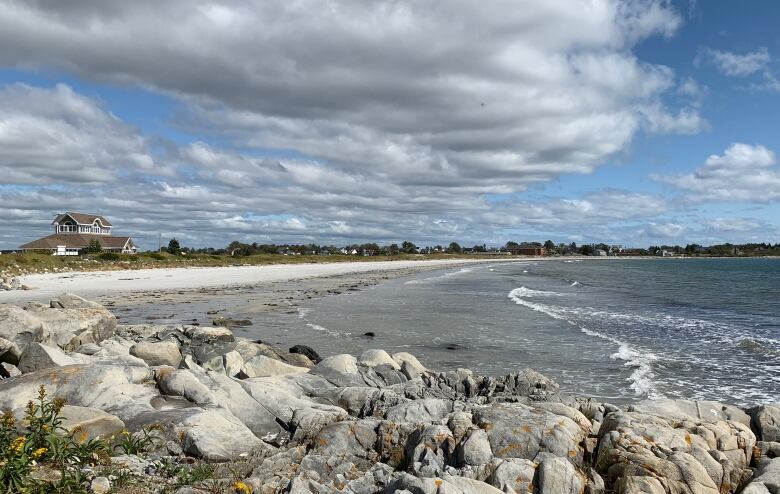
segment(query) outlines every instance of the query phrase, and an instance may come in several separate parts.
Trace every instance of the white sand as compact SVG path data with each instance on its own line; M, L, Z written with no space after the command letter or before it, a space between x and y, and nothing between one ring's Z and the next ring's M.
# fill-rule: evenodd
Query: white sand
M197 288L248 285L265 282L274 282L316 277L384 270L401 269L419 266L440 266L444 268L450 265L471 262L497 262L487 259L468 261L470 260L451 260L392 261L303 264L193 268L177 268L37 274L21 277L21 282L34 289L27 291L0 291L0 303L33 300L45 300L62 293L73 293L87 298L110 293L193 289Z

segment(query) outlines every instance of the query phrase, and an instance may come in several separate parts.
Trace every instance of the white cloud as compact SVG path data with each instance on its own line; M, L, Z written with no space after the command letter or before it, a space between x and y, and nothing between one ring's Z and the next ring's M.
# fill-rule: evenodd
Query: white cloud
M650 223L647 228L650 235L667 239L670 238L677 238L684 234L686 230L686 227L682 225L674 223Z
M747 76L765 70L771 60L770 53L766 47L761 47L754 51L742 54L726 51L717 50L709 48L702 49L697 57L697 63L707 62L713 64L719 70L726 75L731 76Z
M530 1L497 0L489 7L467 0L441 2L391 1L271 1L242 5L217 2L172 0L164 3L140 0L118 4L70 3L6 3L0 11L0 66L62 70L78 78L162 93L183 103L174 125L199 137L187 144L165 143L165 154L152 152L145 136L112 115L98 102L63 85L51 90L16 85L0 92L1 169L8 173L0 188L0 199L26 218L45 217L39 224L23 223L19 241L35 235L53 212L64 209L99 210L127 230L154 240L161 230L198 244L219 245L232 235L247 240L337 241L342 239L499 240L502 229L562 229L652 219L669 208L662 198L622 191L603 191L569 199L490 201L487 195L512 195L565 174L587 174L627 149L639 132L695 133L707 125L698 112L693 84L682 85L683 103L673 107L667 102L681 87L673 69L637 59L634 45L650 36L673 36L682 21L666 0ZM99 197L85 197L77 191L84 181L100 181ZM37 185L22 190L9 184Z
M14 84L0 88L0 172L3 184L96 183L112 181L125 171L134 172L139 171L158 172L144 140L133 128L125 124L101 107L97 102L76 93L67 85L59 84L49 90L21 84Z
M764 146L739 143L734 143L721 155L710 155L703 165L695 169L693 173L673 176L653 175L654 179L671 185L686 193L689 199L697 202L716 201L738 201L764 203L780 200L780 173L775 154Z
M485 192L509 192L568 173L588 173L614 154L624 151L638 130L645 128L653 132L696 132L704 123L695 108L665 108L662 96L674 87L674 74L668 67L643 63L630 52L635 44L652 35L671 36L682 21L665 0L536 1L519 6L512 0L497 0L488 8L467 0L440 2L390 1L270 2L242 5L178 0L164 3L141 1L124 3L121 8L55 4L11 5L0 13L0 63L19 66L58 67L93 80L135 84L162 91L186 102L198 122L181 122L204 132L220 132L247 147L293 149L309 157L349 171L380 170L399 183L479 187ZM212 172L212 179L241 187L251 171Z
M760 221L748 218L715 218L710 220L706 220L704 224L709 228L716 232L751 232L756 231L767 226L766 224Z

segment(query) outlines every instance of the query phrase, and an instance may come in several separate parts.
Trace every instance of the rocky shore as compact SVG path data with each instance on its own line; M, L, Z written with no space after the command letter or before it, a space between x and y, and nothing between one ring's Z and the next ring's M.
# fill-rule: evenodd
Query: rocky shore
M480 376L466 369L444 372L429 370L411 354L369 350L358 356L340 355L321 358L315 350L300 344L286 350L235 336L228 328L200 325L120 325L108 309L73 295L63 295L46 304L0 305L0 407L21 415L43 386L49 395L64 399L62 428L81 431L91 439L127 434L145 447L107 459L102 466L84 466L83 488L97 492L176 492L180 494L225 492L462 494L517 493L718 493L778 494L780 486L780 404L743 409L718 402L667 400L643 401L622 407L560 392L556 383L529 368L506 376Z

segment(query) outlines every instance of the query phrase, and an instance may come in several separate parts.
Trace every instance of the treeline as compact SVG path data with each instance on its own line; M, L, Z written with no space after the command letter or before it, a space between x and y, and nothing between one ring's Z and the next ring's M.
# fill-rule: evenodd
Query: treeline
M465 248L456 242L452 242L446 246L440 245L420 247L410 241L405 241L400 244L394 243L386 245L380 245L376 243L349 244L344 246L309 244L272 244L244 243L237 241L233 241L225 248L206 248L192 249L184 247L172 250L167 249L171 254L176 252L218 255L246 256L262 254L307 255L330 255L337 254L370 256L383 255L450 253L477 252L488 252L489 250L484 244Z
M174 237L165 250L171 254L198 254L244 256L264 254L299 255L337 255L390 256L404 254L432 254L491 253L514 252L525 247L543 248L544 255L581 255L652 256L672 255L725 257L734 256L780 256L780 243L720 244L706 247L698 244L676 245L653 245L646 248L626 248L622 246L603 243L591 243L578 245L574 242L557 244L550 240L543 242L527 242L519 243L511 240L501 247L488 247L484 244L464 247L457 242L452 242L447 245L419 246L410 241L380 245L376 243L349 244L344 246L309 244L267 244L232 242L225 248L202 248L194 249L180 246L178 241Z

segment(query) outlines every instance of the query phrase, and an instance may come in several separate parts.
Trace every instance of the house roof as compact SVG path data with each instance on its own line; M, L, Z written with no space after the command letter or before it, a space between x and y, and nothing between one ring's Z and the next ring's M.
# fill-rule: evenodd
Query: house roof
M83 234L65 234L57 233L33 241L20 246L20 249L30 250L39 249L43 250L54 249L63 245L69 248L82 249L87 247L92 239L98 240L104 249L116 249L123 248L129 242L130 246L134 245L130 237L124 236L114 236Z
M85 225L89 225L93 224L96 219L100 221L104 226L113 226L107 219L102 216L98 215L87 214L71 212L67 212L57 216L51 224L58 223L68 216L75 220L78 224Z

